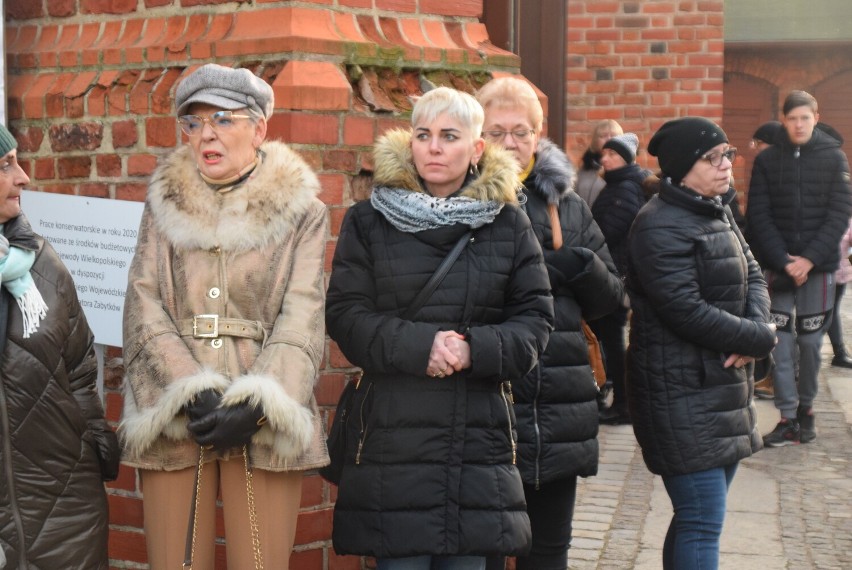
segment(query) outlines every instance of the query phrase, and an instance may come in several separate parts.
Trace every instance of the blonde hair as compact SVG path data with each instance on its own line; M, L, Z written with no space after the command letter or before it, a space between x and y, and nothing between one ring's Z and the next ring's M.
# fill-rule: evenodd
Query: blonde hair
M459 121L470 129L474 139L480 138L484 121L484 112L481 106L474 97L469 94L447 87L438 87L425 93L414 105L411 118L411 125L415 127L420 124L431 124L440 114L445 114Z
M619 123L612 119L605 119L596 123L591 132L591 139L589 147L593 152L601 152L603 148L594 148L600 135L606 130L610 131L611 136L618 136L624 134L623 130Z
M477 93L477 99L484 109L488 109L492 105L496 108L523 108L527 113L533 128L537 134L541 132L543 121L543 108L537 95L528 82L511 76L493 79L484 85Z

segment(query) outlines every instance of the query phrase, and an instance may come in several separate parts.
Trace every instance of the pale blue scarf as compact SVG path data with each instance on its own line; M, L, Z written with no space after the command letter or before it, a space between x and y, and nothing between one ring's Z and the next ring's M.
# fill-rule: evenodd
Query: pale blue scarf
M24 326L23 337L28 338L37 331L41 321L45 316L48 308L34 282L30 272L36 256L35 252L22 249L14 246L10 246L8 240L0 233L0 278L1 283L14 297L22 313Z

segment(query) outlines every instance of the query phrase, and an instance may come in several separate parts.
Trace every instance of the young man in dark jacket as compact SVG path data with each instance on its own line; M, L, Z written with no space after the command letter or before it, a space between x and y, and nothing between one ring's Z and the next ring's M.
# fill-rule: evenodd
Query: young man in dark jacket
M848 161L840 146L840 141L815 127L819 119L817 101L805 91L793 91L786 98L783 107L785 135L756 157L751 180L747 215L752 245L765 272L770 288L772 318L777 326L778 343L775 352L775 404L781 414L781 420L773 431L764 437L765 445L775 447L813 441L816 435L812 404L817 392L822 340L834 307L834 276L839 260L838 244L852 213L852 199ZM798 388L796 370L798 357Z

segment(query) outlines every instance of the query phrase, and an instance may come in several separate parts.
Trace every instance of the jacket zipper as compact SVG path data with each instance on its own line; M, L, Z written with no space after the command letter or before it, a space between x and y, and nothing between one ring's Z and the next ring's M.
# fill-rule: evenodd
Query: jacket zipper
M535 472L534 481L535 479L535 489L540 490L540 458L542 446L539 422L538 405L541 389L541 364L536 364L536 389L533 401L533 424L535 435L536 445Z
M801 150L801 146L796 146L793 156L795 161L796 181L796 244L799 244L801 237L801 216L802 202L801 191L802 193L801 184L800 158Z
M359 466L363 447L367 432L367 430L364 419L364 407L373 385L371 382L362 400L359 410L360 430L359 438L355 460L355 464Z
M500 392L506 408L508 423L508 432L512 450L512 465L516 465L517 459L517 444L514 437L512 426L510 406L514 404L511 388L511 382L507 380L500 383Z
M13 471L11 463L11 453L10 428L5 390L5 385L0 378L0 421L2 421L3 441L4 474L6 478L11 509L19 542L19 559L18 566L19 570L27 570L29 567L27 559L27 547L20 512L17 501Z

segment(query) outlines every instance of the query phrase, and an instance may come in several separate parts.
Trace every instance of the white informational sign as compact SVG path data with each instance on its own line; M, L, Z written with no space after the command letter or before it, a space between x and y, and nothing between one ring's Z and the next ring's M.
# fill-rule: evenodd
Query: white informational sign
M136 248L137 237L144 203L30 191L23 191L21 199L22 209L35 231L51 243L73 277L80 300L97 344L122 347L122 314L129 267Z

